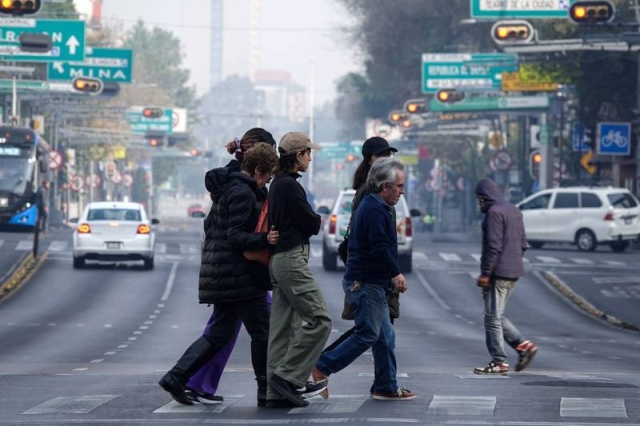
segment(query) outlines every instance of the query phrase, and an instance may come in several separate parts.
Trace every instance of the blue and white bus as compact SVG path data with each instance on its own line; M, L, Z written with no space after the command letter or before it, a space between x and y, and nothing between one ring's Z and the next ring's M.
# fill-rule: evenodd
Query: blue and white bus
M46 141L34 131L27 128L0 126L0 227L32 232L38 222L37 193L43 181L49 179L49 156L50 148Z

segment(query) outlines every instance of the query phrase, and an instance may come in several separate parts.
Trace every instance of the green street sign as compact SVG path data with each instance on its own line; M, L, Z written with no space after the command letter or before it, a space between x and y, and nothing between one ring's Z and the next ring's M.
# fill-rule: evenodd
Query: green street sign
M130 125L132 134L137 135L144 135L149 131L160 131L168 135L173 133L174 119L173 109L169 108L163 108L163 116L156 118L147 118L143 116L143 107L131 107L126 112L126 118Z
M567 19L570 0L470 0L472 18L505 19L540 18L545 19L554 18Z
M47 72L49 80L61 80L70 81L77 77L90 77L97 78L105 82L131 83L132 79L132 67L133 53L131 49L122 49L98 48L88 47L85 53L85 57L84 61L78 62L63 62L57 61L48 63Z
M16 89L19 94L23 94L35 92L54 92L75 93L70 83L52 82L33 80L16 80ZM13 88L13 80L9 79L0 79L0 93L11 93Z
M430 54L422 54L422 92L426 94L436 92L441 89L449 89L453 88L464 89L476 89L501 90L501 74L508 71L512 72L518 69L516 54L471 54L467 53L453 54Z
M314 153L315 157L323 159L334 159L345 160L349 154L360 156L361 152L362 143L344 142L326 142L320 144L322 149Z
M68 61L83 61L85 54L85 25L84 21L68 20L40 20L25 18L2 18L0 22L0 60L35 62ZM48 34L52 39L52 51L45 53L37 53L21 52L19 38L22 33L31 33Z
M533 110L544 109L549 108L550 103L548 95L541 96L523 96L501 97L482 97L466 98L458 102L452 103L443 103L435 99L430 99L429 108L429 112L462 112L485 111Z

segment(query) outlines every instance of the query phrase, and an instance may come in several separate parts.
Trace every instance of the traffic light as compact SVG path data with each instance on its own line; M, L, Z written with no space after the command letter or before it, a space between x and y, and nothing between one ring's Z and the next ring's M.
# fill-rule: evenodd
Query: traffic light
M421 113L426 112L426 101L423 99L410 99L412 100L408 100L405 104L405 111L410 114L417 114Z
M454 89L445 89L439 90L436 94L436 98L439 102L444 103L454 103L462 100L465 96L463 92L459 92Z
M412 125L413 124L411 120L410 119L406 119L402 121L401 126L405 129L409 129Z
M514 20L510 21L500 21L494 24L491 30L491 34L494 41L498 44L522 44L531 42L534 36L534 30L532 26L529 22L522 20Z
M539 171L542 160L542 155L539 150L534 150L530 153L529 160L529 170L530 174L533 179L537 179L539 175Z
M192 157L197 157L202 155L202 152L199 150L194 148L189 151L189 152Z
M106 168L106 175L108 178L112 178L115 174L116 170L116 166L115 163L111 162L108 162Z
M596 1L577 1L570 6L569 14L570 18L574 23L583 24L603 24L611 22L613 20L615 13L615 9L612 3L606 0L600 0Z
M83 77L76 77L72 82L73 89L79 92L91 95L97 95L101 93L103 89L103 84L101 80L95 78Z
M390 112L388 117L390 122L397 124L402 122L404 120L408 119L408 114L403 111L397 110L395 110Z
M161 108L152 107L148 107L143 109L142 115L146 118L159 118L163 116L165 111Z
M149 146L154 148L158 148L163 146L165 141L165 133L162 131L149 130L145 135L145 139L147 139Z
M347 162L351 162L350 163L354 161L355 160L355 156L352 154L348 154L346 158Z
M37 13L41 7L41 0L0 0L0 13L4 14L8 14L16 16L25 15L29 15Z

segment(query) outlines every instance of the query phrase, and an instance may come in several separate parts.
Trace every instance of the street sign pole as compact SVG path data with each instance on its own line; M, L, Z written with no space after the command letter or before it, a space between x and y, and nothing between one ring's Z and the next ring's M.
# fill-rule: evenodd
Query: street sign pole
M541 190L551 188L553 183L553 166L554 162L553 155L553 143L546 137L546 141L542 143L541 150L542 158L539 171L539 186ZM547 125L547 112L545 111L540 115L539 122L541 129L545 128Z

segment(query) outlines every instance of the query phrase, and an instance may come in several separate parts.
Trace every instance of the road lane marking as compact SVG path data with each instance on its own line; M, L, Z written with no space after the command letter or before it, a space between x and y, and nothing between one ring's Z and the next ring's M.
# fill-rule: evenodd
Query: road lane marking
M543 256L537 256L535 257L544 263L553 263L557 264L562 263L559 259L553 257Z
M604 263L611 266L624 266L627 264L624 262L616 261L606 260L605 259Z
M625 276L621 277L612 276L608 277L593 277L592 279L594 283L599 284L613 284L634 283L640 283L640 277L634 276Z
M490 397L482 396L473 397L438 395L434 395L430 403L427 411L427 415L458 415L481 416L493 416L497 400L495 396Z
M435 291L432 286L431 286L423 275L419 270L415 270L415 274L425 289L431 296L440 306L442 308L446 310L451 310L448 304L445 303Z
M560 417L562 417L615 418L628 418L624 399L620 398L569 398L561 397Z
M27 251L32 250L33 246L33 241L29 240L20 240L16 247L15 248L16 251Z
M335 395L331 394L330 400L316 399L310 399L309 402L310 402L309 406L290 409L288 414L337 414L356 413L365 401L371 398L367 395Z
M458 254L452 253L439 253L439 255L443 260L448 261L460 261L462 260Z
M0 246L1 248L4 243L4 240L0 240Z
M176 275L177 267L178 269L179 262L174 262L168 279L165 288L165 290L161 298L161 301L166 301L168 298L172 290ZM150 316L150 318L155 318L155 316Z
M165 254L166 252L167 247L165 243L156 243L155 246L155 252L158 254Z
M241 399L245 397L245 393L241 395L224 395L224 401L219 404L205 404L183 405L174 401L172 401L153 411L153 414L172 414L189 413L193 414L204 413L220 413ZM240 424L248 424L246 423L237 423ZM218 423L218 419L216 419L216 423Z
M428 256L423 252L418 252L414 251L412 254L412 259L415 260L428 260Z
M60 252L65 250L67 246L67 242L65 241L52 241L49 246L48 251L53 252Z
M480 254L471 254L472 257L478 262L482 261L481 260L482 255Z
M103 359L93 359L95 360L91 360L90 363L100 363L105 360Z
M578 258L570 258L570 260L578 264L586 265L590 265L594 264L594 262L588 259Z
M57 397L44 402L21 413L22 414L32 415L55 414L88 414L96 408L120 396L121 395L93 395L89 396L63 397Z

